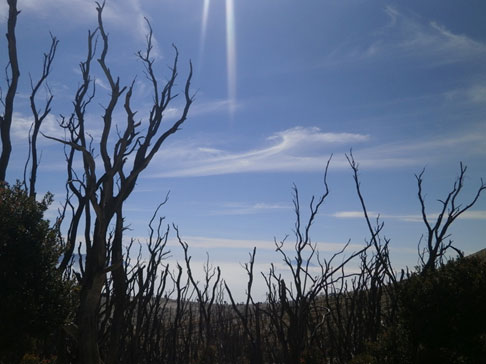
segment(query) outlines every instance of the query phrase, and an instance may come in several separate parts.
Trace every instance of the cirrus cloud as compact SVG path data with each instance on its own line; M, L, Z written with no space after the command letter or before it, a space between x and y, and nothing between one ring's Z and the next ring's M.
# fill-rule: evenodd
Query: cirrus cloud
M162 172L155 172L151 177L181 177L219 175L224 174L256 172L307 171L322 170L325 162L331 153L330 148L338 146L347 150L354 145L370 140L369 135L350 133L336 133L322 132L318 127L296 127L275 133L266 139L266 145L247 151L239 152L229 151L211 147L183 144L173 145L159 154L154 164L168 166L175 163L175 168L169 168Z

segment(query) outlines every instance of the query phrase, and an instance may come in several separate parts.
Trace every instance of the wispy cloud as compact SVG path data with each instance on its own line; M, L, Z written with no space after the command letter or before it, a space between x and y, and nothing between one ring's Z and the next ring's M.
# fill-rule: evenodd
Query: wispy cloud
M226 238L218 238L198 236L184 236L183 240L189 244L191 248L202 248L206 249L213 248L238 249L246 249L251 250L254 246L259 250L275 250L275 244L273 240L250 240ZM318 250L322 252L336 252L341 250L347 242L334 242L316 241ZM284 245L283 249L291 251L295 249L293 242L289 239ZM180 247L179 242L174 238L168 240L167 245ZM362 248L362 245L358 244L351 244L347 247L349 251Z
M249 204L247 203L225 203L220 206L220 208L210 211L209 214L214 215L248 215L266 213L273 213L280 210L287 210L291 209L291 206L287 204L269 203L260 202L258 203Z
M383 220L389 219L393 220L397 220L407 222L423 222L422 215L416 214L397 215L395 214L380 214L376 212L368 212L368 216L373 219L375 219L378 217ZM467 220L486 220L486 210L477 210L475 211L467 211L458 217L458 219ZM361 211L340 211L330 215L336 218L347 219L363 219L365 214ZM428 213L427 216L430 219L434 219L438 217L438 213Z
M389 142L385 141L381 143L377 142L372 146L366 146L360 149L355 149L355 155L361 166L369 168L391 168L409 166L419 166L423 167L424 163L434 163L445 161L456 160L486 155L486 141L484 137L486 130L484 126L480 125L476 125L460 134L454 135L441 135L428 139L407 140L407 139L394 142ZM346 161L336 158L333 164L334 167L339 166L347 166Z
M223 112L227 112L228 108L232 107L236 109L240 108L243 105L233 100L223 99L219 99L221 100L217 100L202 102L195 102L191 109L190 113L191 117L210 113Z
M446 100L451 101L456 101L475 104L479 104L486 105L486 85L478 83L474 83L468 87L460 88L453 90L448 91L443 94Z
M107 91L111 91L111 89L109 85L102 79L100 78L96 78L95 81L96 86L98 86Z
M276 133L267 138L265 146L247 151L239 152L228 151L212 147L182 144L172 146L159 155L159 161L166 166L177 158L176 165L184 167L177 167L154 174L154 177L180 177L214 175L235 173L281 171L310 171L322 169L326 160L330 154L330 149L337 146L349 148L349 147L369 140L369 135L346 133L326 133L315 127L308 128L297 127Z
M486 104L486 87L483 83L483 85L475 85L468 89L469 98L472 102Z
M45 0L41 1L33 0L25 0L18 3L18 8L25 14L48 20L69 19L69 22L88 26L92 26L96 20L96 7L94 2L83 0ZM107 25L114 26L118 28L126 30L126 33L136 37L138 41L144 42L149 30L145 18L146 16L150 21L150 15L143 11L141 0L118 0L116 1L107 1L104 10L104 19ZM5 22L8 14L8 8L4 1L0 5L0 22ZM154 47L152 56L156 57L160 56L160 52L157 41L154 37L153 42Z
M395 58L399 59L410 58L426 60L420 64L431 66L443 64L474 60L480 60L486 58L486 44L463 34L456 34L444 25L432 20L425 19L415 14L405 12L394 6L386 6L384 11L388 18L388 22L380 28L371 33L361 34L354 39L344 43L330 53L323 65L336 65L344 63L361 62L371 60Z
M412 48L419 48L419 50L428 50L433 55L444 58L441 63L447 63L459 61L467 59L484 57L486 54L486 44L480 42L461 34L456 34L449 30L444 26L433 21L426 26L424 31L418 31L408 44L405 41L401 46L411 46Z
M11 130L12 139L16 142L28 142L29 131L33 121L33 117L28 114L19 113L14 111ZM64 129L60 127L57 118L52 113L47 115L42 124L39 131L47 136L63 139L65 136ZM96 138L100 136L102 130L98 122L99 117L92 114L86 114L86 132L87 134ZM58 143L41 136L39 136L38 142L40 145L53 144Z
M483 211L479 210L477 211L467 211L462 214L459 218L461 219L478 220L486 220L486 211Z
M25 0L18 3L17 7L21 12L22 16L30 14L38 18L45 19L53 18L60 19L69 19L70 23L86 24L87 23L92 24L96 19L96 10L94 2L88 2L84 0L45 0L41 1L31 0ZM0 22L6 22L8 14L8 7L5 1L0 4Z
M218 99L220 100L215 100L199 102L195 102L191 107L190 114L190 118L193 119L197 118L197 117L209 114L222 113L222 112L226 113L232 102L232 101L224 99ZM178 106L168 107L164 112L164 121L175 121L182 115L183 111L183 106L177 105ZM153 104L145 104L141 103L143 104L141 109L150 109ZM241 103L235 103L234 107L237 109L241 107ZM146 92L145 97L150 97L150 94Z
M23 142L27 143L28 139L29 131L31 127L33 121L33 117L22 114L14 111L11 130L12 139L16 142ZM45 134L51 136L59 138L64 138L64 133L63 129L59 127L58 123L54 115L50 114L43 120L40 131ZM39 142L42 146L42 144L50 143L51 144L55 142L50 141L43 137L39 137Z
M348 168L349 165L344 155L352 147L356 157L362 167L371 168L397 168L407 166L423 167L424 163L434 163L458 157L466 158L486 155L485 129L481 126L475 126L462 134L438 136L430 139L405 139L393 142L386 140L378 140L367 135L352 133L327 133L313 127L296 127L275 133L267 138L263 146L243 151L234 151L217 147L214 142L192 141L185 140L170 144L158 155L154 165L163 165L165 170L152 172L151 177L191 177L240 173L287 172L308 172L321 171L330 155L334 153L332 168Z
M404 215L382 214L372 211L368 211L368 218L373 219L379 218L383 221L388 219L409 222L422 222L422 216L417 214L418 215ZM364 213L361 211L341 211L330 215L331 216L336 218L345 219L364 219ZM437 216L437 214L429 214L428 216L432 218Z
M142 8L142 4L140 0L130 0L128 1L124 1L110 2L107 6L106 16L107 20L119 26L126 27L137 37L139 41L145 41L150 30L147 21L151 22L151 15L146 13ZM162 57L161 49L154 33L152 36L152 46L151 57L160 58Z

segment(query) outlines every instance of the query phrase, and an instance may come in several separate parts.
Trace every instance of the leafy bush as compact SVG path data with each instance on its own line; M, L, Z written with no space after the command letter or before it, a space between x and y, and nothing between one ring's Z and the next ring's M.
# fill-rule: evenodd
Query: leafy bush
M385 329L377 343L368 344L368 352L356 358L352 363L361 363L367 358L366 363L471 363L469 364L486 363L486 260L475 257L469 257L449 262L440 268L423 274L416 273L399 286L399 318L396 324Z
M60 239L57 230L49 226L49 221L44 219L43 215L52 200L52 195L47 194L40 203L29 197L19 184L12 187L4 184L0 186L0 343L0 362L18 362L24 353L34 348L56 331L65 320L70 310L68 302L70 283L64 281L56 268L61 251Z
M415 362L470 363L477 363L486 362L486 262L476 258L467 258L448 263L436 272L432 272L422 276L416 275L407 281L402 292L401 307L402 324L408 336L411 355Z

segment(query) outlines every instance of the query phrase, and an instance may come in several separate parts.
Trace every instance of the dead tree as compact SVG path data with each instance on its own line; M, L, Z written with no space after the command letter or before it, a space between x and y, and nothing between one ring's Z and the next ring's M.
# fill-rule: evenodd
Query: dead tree
M244 264L244 268L248 276L248 280L246 294L246 300L242 308L240 309L234 299L230 289L226 283L224 283L226 291L230 299L231 305L243 328L245 334L249 340L250 347L249 354L250 364L260 364L264 363L263 358L262 335L261 324L261 312L260 303L255 303L252 294L252 290L254 279L254 270L253 270L256 252L256 246L253 250L250 254L250 258L249 262Z
M169 229L163 227L164 218L160 216L155 226L155 219L159 210L164 203L162 203L155 212L149 224L150 233L145 245L149 255L148 259L142 259L142 250L141 245L136 258L130 258L131 250L134 242L133 238L125 250L124 269L126 276L122 281L123 291L115 287L116 278L113 273L107 275L107 279L102 294L102 300L100 310L100 321L99 325L101 351L104 355L106 363L148 362L148 354L156 357L159 353L159 342L164 334L160 318L166 310L167 300L164 298L169 275L169 267L162 262L171 252L165 249L167 241ZM116 224L114 230L111 232L108 245L109 249L108 253L113 261L112 243L115 238ZM123 294L124 298L121 305L119 296Z
M399 277L394 270L391 262L389 249L390 239L381 235L384 225L379 216L377 216L375 225L373 224L369 215L361 189L361 183L359 179L359 165L355 160L351 151L346 157L353 172L353 178L356 190L362 209L365 220L370 236L370 243L373 248L371 257L364 255L362 258L362 270L361 275L366 277L369 281L365 287L369 302L366 306L360 305L368 310L368 317L376 317L367 323L369 336L367 340L375 340L378 333L379 327L378 323L382 321L393 322L396 314L397 294L396 290L398 284L404 276L404 270ZM388 304L386 309L382 311L381 304L384 296ZM373 312L371 316L369 314Z
M397 285L403 276L397 277L391 264L389 249L390 240L382 235L384 224L378 216L374 224L371 219L361 189L361 183L359 179L359 167L351 151L346 157L351 168L356 191L359 199L370 238L364 241L369 248L360 254L361 263L358 271L350 280L344 271L338 272L337 276L330 279L330 284L325 287L324 292L325 301L329 311L325 321L325 328L322 334L325 338L324 343L320 348L325 357L329 358L332 362L347 363L356 355L361 353L369 342L375 342L385 327L395 322L397 308ZM326 347L325 343L330 343Z
M145 362L158 362L163 355L162 351L167 345L161 345L165 338L168 330L165 320L168 310L167 306L169 302L168 297L174 291L174 287L167 292L167 287L170 283L170 276L169 265L164 265L163 261L170 252L165 250L169 231L168 227L161 231L162 218L160 217L155 236L152 225L153 219L150 224L150 234L147 247L149 254L148 262L142 263L139 258L130 270L128 264L126 265L129 289L126 291L127 301L122 312L120 307L115 306L113 311L113 323L110 328L111 332L107 341L106 351L111 354L109 362L116 363ZM114 345L118 345L119 356L114 356ZM114 332L117 328L123 329L118 335ZM120 298L112 295L115 302ZM114 315L123 315L118 320ZM119 340L117 344L114 340Z
M422 219L425 225L427 230L425 238L426 244L423 250L421 250L419 241L419 256L422 266L422 271L424 274L435 269L442 261L444 256L448 249L452 249L462 256L462 252L454 246L449 234L448 230L452 223L461 215L472 207L478 200L482 192L486 189L486 185L481 178L480 185L471 201L464 205L458 202L458 198L463 188L467 167L460 162L459 175L456 179L451 190L444 200L437 200L441 204L441 208L435 222L430 222L430 216L427 216L426 207L422 186L425 169L415 176L417 181L418 189L418 198L420 202Z
M371 236L370 242L374 248L376 256L381 266L385 271L388 278L393 282L396 280L389 258L388 245L389 241L385 239L384 245L381 238L381 234L384 224L377 217L376 226L373 226L366 207L365 201L361 192L360 183L358 173L359 165L355 160L351 150L349 155L345 155L353 172L353 179L355 183L356 191L358 195L366 223Z
M21 12L17 10L17 0L7 0L8 8L7 34L6 32L8 47L8 55L9 63L6 69L10 68L10 72L6 71L7 75L7 92L4 100L0 92L0 101L4 107L3 115L0 115L0 136L2 143L2 148L0 156L0 182L6 182L6 173L12 148L10 132L12 121L14 106L14 101L17 89L20 74L18 62L17 48L15 31L18 14Z
M194 324L193 319L193 311L190 302L194 293L194 289L189 288L191 284L188 276L185 282L182 278L183 268L177 263L177 274L170 274L173 284L173 292L175 292L175 307L169 309L168 319L164 322L167 326L166 335L164 339L164 354L165 362L170 363L184 363L189 362L192 357L192 342L194 334L193 328Z
M46 82L50 72L57 48L58 41L55 37L51 35L51 44L48 52L44 54L43 66L41 75L36 82L30 77L31 94L30 95L30 105L34 120L29 131L29 151L27 160L24 171L24 184L31 197L35 197L35 187L39 162L37 147L37 140L40 128L42 123L49 113L53 96ZM4 108L3 115L0 115L0 135L2 143L2 149L0 157L0 181L5 181L6 177L6 173L12 148L10 131L13 117L15 96L17 91L20 74L18 61L16 35L15 34L17 19L20 12L17 8L17 0L7 0L9 10L6 35L8 46L8 56L9 62L6 68L7 86L7 93L5 99L3 99L0 91L0 101ZM39 109L36 102L36 96L43 85L46 85L48 93L47 99L42 109ZM27 184L27 173L29 162L31 165L29 176L29 181Z
M215 267L211 266L209 262L209 255L206 263L203 268L204 270L204 282L199 282L194 276L191 268L188 244L181 239L178 228L174 226L179 243L183 249L187 275L194 289L197 299L199 316L198 317L199 326L198 337L198 345L202 351L202 355L199 359L204 361L208 361L211 354L209 346L212 342L213 336L212 328L213 324L212 320L213 308L217 296L217 292L221 279L221 271L219 266Z
M291 277L288 282L277 271L273 263L268 274L262 274L266 282L268 295L267 300L267 306L264 311L269 320L275 341L279 344L279 350L272 355L274 361L284 363L295 364L311 354L307 353L311 348L310 343L315 339L319 326L323 324L322 318L318 317L315 326L310 324L315 318L315 310L319 296L323 293L326 286L332 285L337 272L341 272L345 278L349 278L353 275L345 273L344 268L350 261L368 249L368 245L344 258L334 266L335 260L343 253L347 246L327 260L320 258L316 244L311 241L310 231L313 223L321 207L329 193L327 181L327 175L330 159L326 166L324 177L324 193L317 199L313 196L309 205L310 214L306 223L302 224L298 189L294 185L294 207L296 218L294 232L295 238L294 251L295 255L293 259L284 249L285 239L279 242L275 241L276 249L281 255L284 265L291 272ZM318 274L313 274L311 267L312 262L320 268Z
M35 197L36 193L35 188L37 177L37 172L39 164L39 160L37 146L37 141L41 125L50 112L53 96L47 83L47 79L50 73L52 65L59 42L51 33L51 44L48 53L44 53L43 66L40 78L34 83L31 76L30 77L31 90L30 101L30 105L34 120L29 131L29 155L24 170L24 184L31 197ZM42 109L38 109L36 101L36 97L40 89L45 84L48 93L47 100ZM29 164L30 162L30 171L28 179L28 188L27 185L27 173Z
M177 131L186 119L193 99L190 93L190 83L192 75L192 64L184 88L184 106L179 118L166 129L163 129L162 120L169 105L177 95L174 89L177 77L178 52L174 45L175 55L168 81L161 87L153 67L154 61L151 55L152 47L152 30L148 33L146 51L137 53L139 58L145 66L146 74L153 90L153 104L150 109L147 122L136 121L136 114L131 105L134 82L126 86L121 86L120 79L113 75L107 63L108 45L109 39L104 27L102 16L104 4L97 3L98 23L96 30L88 34L88 47L87 58L80 66L82 81L76 93L73 113L68 117L62 117L61 126L67 131L68 139L62 139L46 136L65 145L68 175L67 188L77 199L77 206L73 205L73 215L69 229L68 253L72 253L81 220L84 216L86 258L81 267L80 282L81 286L80 303L77 316L78 332L78 363L101 363L98 334L99 304L108 271L112 273L114 287L121 287L119 292L114 295L120 298L113 304L124 306L126 298L124 292L126 276L123 260L122 248L123 236L123 203L131 194L141 173L148 165L166 139ZM86 130L85 119L86 109L95 96L94 81L92 74L93 60L96 54L96 34L101 38L101 50L98 60L99 67L110 88L110 96L102 117L103 125L100 139L96 143ZM115 119L115 113L123 101L124 121ZM108 242L109 226L116 218L114 238ZM76 170L75 160L80 155L82 162L82 171ZM113 145L110 138L117 128L117 133ZM97 153L101 159L101 166L97 164ZM108 253L111 248L111 261Z
M401 283L405 275L404 271L399 275L394 272L390 260L389 245L390 239L382 236L383 223L377 216L376 225L372 223L362 194L358 171L358 164L351 153L346 156L353 172L353 177L365 220L371 237L368 243L371 249L361 254L360 272L351 280L340 279L330 286L326 286L325 295L327 305L331 307L326 322L327 331L324 335L331 344L322 350L326 356L339 363L347 363L356 355L366 350L366 345L380 340L380 336L397 324L399 306ZM456 218L475 204L482 192L486 187L482 181L471 202L464 206L458 205L456 200L463 186L466 169L461 163L459 177L444 201L438 200L443 205L434 225L430 224L429 219L425 211L425 202L422 191L423 171L416 176L418 184L418 195L422 210L422 216L428 230L427 245L423 251L419 251L419 256L422 262L421 273L425 274L440 264L447 249L451 248L460 254L459 250L452 245L452 241L444 242L448 237L447 230Z

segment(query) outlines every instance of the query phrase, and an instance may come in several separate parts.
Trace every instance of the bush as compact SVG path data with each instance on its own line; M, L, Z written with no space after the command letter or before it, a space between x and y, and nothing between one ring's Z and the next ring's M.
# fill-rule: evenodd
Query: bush
M394 326L386 328L376 343L368 344L368 351L355 360L354 363L360 363L365 357L369 357L368 363L438 363L471 364L486 363L486 260L475 257L469 257L449 262L437 270L422 274L416 273L399 286L399 318Z
M425 275L416 275L406 281L402 292L401 303L401 316L403 328L408 335L411 356L414 362L469 363L486 363L486 262L477 258L465 258L455 261L451 261L435 272L431 272Z
M40 349L41 344L53 334L65 321L70 309L69 301L70 283L63 280L61 274L56 268L61 251L60 239L57 230L49 226L49 221L44 219L43 215L52 200L52 195L47 194L40 203L29 197L19 184L13 187L3 184L0 188L0 346L0 363L18 362L25 352Z

